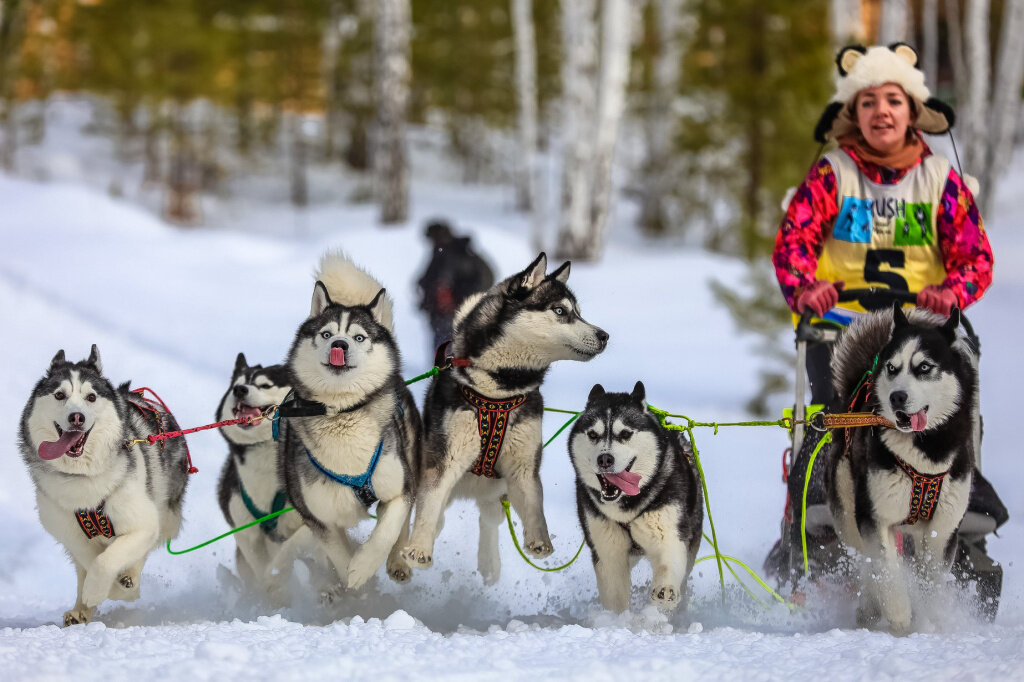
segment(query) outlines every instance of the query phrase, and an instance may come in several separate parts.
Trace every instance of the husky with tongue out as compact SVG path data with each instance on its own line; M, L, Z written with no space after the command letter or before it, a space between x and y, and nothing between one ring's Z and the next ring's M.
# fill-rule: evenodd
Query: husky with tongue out
M79 575L76 605L64 614L64 626L90 622L97 606L107 599L131 601L139 597L141 571L148 553L178 535L188 468L183 438L125 446L128 441L178 429L175 419L159 405L144 400L125 383L116 388L103 376L99 352L94 344L87 360L68 362L62 349L54 357L45 375L36 385L21 416L19 446L36 489L37 508L42 526L65 548Z
M894 427L857 428L845 430L829 453L825 476L826 490L839 539L861 556L861 599L857 615L859 624L871 627L884 616L893 633L907 633L911 627L912 613L902 554L910 548L931 590L942 584L953 560L957 544L956 534L967 509L980 432L978 413L977 350L965 336L958 334L960 315L956 308L948 320L917 308L904 313L900 306L874 313L852 323L835 348L832 361L833 381L843 411L872 411L890 421Z
M569 437L569 454L576 473L577 507L585 538L591 551L602 607L619 613L630 607L630 567L640 555L645 555L652 565L653 579L649 594L651 603L670 610L680 605L702 536L703 497L690 445L680 432L666 430L647 408L644 385L638 381L631 393L606 393L600 384L593 386L585 409L575 423Z
M409 521L414 498L421 433L420 417L412 397L402 380L400 355L393 332L392 301L378 282L339 251L323 256L313 291L310 314L298 329L286 362L293 395L281 406L278 438L282 471L288 497L303 519L305 526L288 539L278 556L287 558L311 537L327 556L341 581L323 595L327 601L364 585L386 561L389 576L400 583L409 580L411 572L398 553L409 532ZM376 503L376 525L364 544L354 547L347 532L369 516L371 506Z

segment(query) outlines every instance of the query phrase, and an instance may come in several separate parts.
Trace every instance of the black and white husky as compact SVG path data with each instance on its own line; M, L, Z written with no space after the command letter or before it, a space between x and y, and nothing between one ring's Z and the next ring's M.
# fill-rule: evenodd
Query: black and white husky
M539 388L552 362L560 360L588 361L606 349L609 334L584 320L575 297L566 285L570 268L568 261L546 276L546 256L542 253L525 270L466 300L455 316L452 341L453 367L434 378L425 398L423 463L412 538L401 554L414 569L432 566L434 542L452 494L476 500L481 512L478 569L488 584L499 579L498 533L503 519L500 499L505 493L523 522L524 546L535 557L549 556L553 550L543 511L543 498L539 472L541 460L543 403Z
M649 592L651 603L673 610L681 603L687 579L693 567L702 536L703 496L690 445L681 432L666 430L647 408L644 385L638 381L631 393L607 393L599 383L593 387L584 410L574 424L569 437L569 454L576 473L576 493L579 518L592 556L602 607L619 613L629 608L631 562L646 554L653 568L653 582Z
M287 556L312 533L342 580L335 590L360 588L387 561L387 574L400 583L411 578L411 572L398 553L407 540L417 477L418 454L422 429L417 408L401 377L399 352L392 330L392 302L378 282L338 251L323 256L313 291L310 315L298 329L286 362L294 398L283 405L279 440L282 470L288 496L304 520L306 526L290 538L280 556ZM346 531L368 516L368 507L379 499L376 525L366 542L354 550Z
M229 454L218 483L218 502L228 524L234 528L290 506L278 465L278 446L274 440L270 419L260 419L270 408L282 404L290 389L287 371L283 365L249 365L244 354L238 353L230 384L217 409L217 421L245 418L256 421L222 427L221 434L228 443ZM268 573L269 563L281 548L281 544L303 525L302 518L295 512L273 518L234 535L236 542L236 566L240 576L250 588L269 594L277 594L287 580L288 572ZM280 561L282 569L290 569L290 562Z
M171 415L130 390L127 383L116 388L103 376L98 348L93 344L89 358L76 363L66 361L63 349L54 356L47 372L36 385L23 412L20 425L20 450L36 488L37 507L42 525L64 547L76 567L78 582L76 605L64 614L64 625L90 622L97 606L108 598L132 602L139 597L141 569L149 553L167 540L176 537L180 528L182 503L188 476L186 447L182 439L127 445L130 441L179 428Z
M899 307L872 314L850 326L835 348L831 367L838 396L855 410L872 410L895 424L895 428L850 428L834 449L825 477L829 504L840 540L859 554L862 586L857 622L871 626L884 616L893 633L905 633L911 628L912 610L901 550L907 538L912 538L915 561L929 586L939 586L954 557L956 534L966 511L971 487L978 425L977 354L967 339L957 335L960 314L956 310L947 322L925 311L913 310L906 314ZM870 382L862 382L865 372L875 366ZM857 405L858 392L867 396L863 407Z

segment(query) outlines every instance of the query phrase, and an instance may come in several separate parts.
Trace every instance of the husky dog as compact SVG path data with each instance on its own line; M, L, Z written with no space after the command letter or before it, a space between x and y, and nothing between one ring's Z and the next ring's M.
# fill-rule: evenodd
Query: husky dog
M280 459L287 493L306 525L291 537L282 557L311 533L330 560L342 582L323 596L329 600L344 588L358 589L387 561L387 573L398 582L408 581L412 573L397 552L407 541L418 470L417 466L422 427L416 406L400 375L400 357L392 329L392 303L379 283L340 252L328 252L322 259L313 292L310 315L297 331L286 364L294 394L281 408ZM353 551L346 531L368 516L368 507L378 499L376 526L365 543Z
M701 541L703 518L703 497L690 445L681 432L666 430L647 408L644 384L638 381L631 393L607 393L599 383L592 388L585 409L575 423L569 437L569 455L576 471L577 513L592 555L602 607L617 612L627 610L630 598L630 560L646 554L653 568L653 583L649 593L652 604L672 610L679 605Z
M915 309L906 314L897 306L894 310L875 313L851 325L835 348L832 364L835 389L845 405L853 405L852 409L872 410L894 423L894 428L850 428L834 450L826 472L826 490L840 540L861 555L861 598L857 615L859 625L872 626L884 615L893 633L908 633L913 615L896 534L912 539L915 560L929 586L938 586L951 564L957 544L956 533L966 512L972 482L978 402L977 355L967 340L957 336L959 313L956 309L946 323L935 315ZM862 387L861 379L874 364L872 380ZM859 393L868 395L862 408L855 404Z
M243 353L238 353L230 385L217 410L217 421L245 418L258 421L228 426L220 430L228 444L229 454L218 483L218 502L229 526L241 525L290 506L278 465L278 447L273 438L271 420L261 418L270 407L280 405L290 391L287 369L282 365L250 366ZM263 522L259 525L236 534L236 565L239 574L248 586L275 595L287 580L287 573L268 574L269 560L276 555L284 541L303 525L299 514L286 514ZM290 568L290 562L280 561L281 568Z
M425 398L425 437L422 472L412 538L401 554L415 569L432 566L433 545L452 494L477 500L481 512L478 569L489 585L499 578L498 532L503 519L500 498L506 493L523 522L525 549L538 558L553 553L542 506L542 489L539 475L542 447L541 427L543 403L539 389L550 364L558 360L589 360L605 350L609 334L582 319L576 299L566 285L570 268L568 261L546 277L546 256L542 253L525 270L464 301L454 320L452 369L435 376Z
M180 532L182 502L188 474L186 445L180 438L128 446L128 441L179 428L172 416L129 390L127 382L115 389L103 375L99 352L94 344L88 359L75 363L67 361L63 349L56 353L45 376L36 385L21 416L19 446L35 487L41 525L64 547L74 563L78 578L77 599L73 608L64 614L64 626L89 622L99 604L108 598L133 602L139 595L141 573L147 554Z

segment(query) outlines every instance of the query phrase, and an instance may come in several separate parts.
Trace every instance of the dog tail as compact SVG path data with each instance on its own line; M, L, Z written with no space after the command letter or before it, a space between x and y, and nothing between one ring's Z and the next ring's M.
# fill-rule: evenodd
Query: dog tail
M322 257L315 278L324 284L332 301L349 307L370 304L383 286L378 280L357 265L340 249L327 251ZM385 291L380 323L393 333L393 302L389 294Z

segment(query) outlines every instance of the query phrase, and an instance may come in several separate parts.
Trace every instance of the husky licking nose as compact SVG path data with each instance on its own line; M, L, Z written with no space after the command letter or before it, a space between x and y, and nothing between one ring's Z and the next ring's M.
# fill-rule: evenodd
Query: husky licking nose
M569 436L569 454L576 473L577 505L580 522L593 559L601 603L607 609L620 612L629 608L631 560L646 554L653 568L653 582L649 593L651 602L668 610L679 606L700 543L703 518L702 495L690 445L680 432L666 430L646 406L644 385L638 381L631 393L606 393L600 384L593 386L586 408L576 421Z

